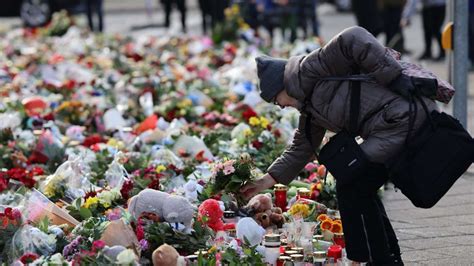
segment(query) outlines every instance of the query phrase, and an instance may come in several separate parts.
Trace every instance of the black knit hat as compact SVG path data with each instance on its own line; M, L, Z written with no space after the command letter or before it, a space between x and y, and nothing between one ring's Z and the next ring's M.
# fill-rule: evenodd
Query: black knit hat
M256 58L258 76L260 81L261 98L267 102L271 102L284 88L284 73L287 60L269 57L270 56L260 56Z

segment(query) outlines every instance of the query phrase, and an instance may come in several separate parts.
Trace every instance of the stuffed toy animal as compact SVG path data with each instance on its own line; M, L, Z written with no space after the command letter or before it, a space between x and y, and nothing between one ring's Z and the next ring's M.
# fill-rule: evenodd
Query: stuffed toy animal
M267 193L268 194L260 194L256 195L252 198L250 200L246 206L247 211L259 224L265 228L275 225L280 229L284 222L284 216L283 216L281 208L273 206L271 195Z
M185 191L185 197L192 202L193 202L197 201L198 197L198 193L201 193L203 189L203 186L197 183L196 179L194 178L190 178L187 183L183 185L183 187Z
M175 248L167 244L164 244L159 247L153 252L152 257L153 265L156 266L184 266L186 265L184 257L180 256L178 252L177 252Z
M185 198L181 196L173 195L153 189L145 189L133 197L129 201L128 210L135 219L137 219L144 213L152 213L164 221L171 223L182 223L187 229L191 228L191 224L195 209L193 205Z
M223 217L223 208L222 204L218 201L214 199L207 199L199 206L198 211L198 219L208 225L212 229L216 232L224 230L224 224L222 219Z

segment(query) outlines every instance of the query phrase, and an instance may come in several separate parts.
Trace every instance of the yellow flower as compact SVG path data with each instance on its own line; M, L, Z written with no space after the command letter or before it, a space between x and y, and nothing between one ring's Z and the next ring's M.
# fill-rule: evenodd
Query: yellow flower
M50 198L54 196L56 191L56 187L54 183L53 182L49 182L45 187L43 192L45 196L49 197Z
M269 123L268 119L264 118L266 117L261 117L260 120L261 127L265 129L268 127Z
M100 200L96 197L91 197L87 198L87 199L83 206L86 208L88 208L92 205L94 205L98 203L99 201Z
M107 143L107 145L115 148L119 149L119 150L124 148L124 143L121 141L116 140L115 138L111 138Z
M211 246L213 247L209 248L208 253L212 253L216 251L217 249L217 247L215 246Z
M252 126L256 126L260 125L260 119L256 117L251 117L249 120L249 124Z
M188 107L192 105L192 101L189 99L187 98L183 100L177 104L177 107L181 109Z
M244 136L247 137L252 135L252 131L249 129L245 129L243 132Z
M157 166L155 170L157 174L161 173L161 172L166 170L166 167L164 165L160 165L158 166Z
M317 190L321 191L322 189L322 184L320 183L319 182L316 186Z
M304 218L308 216L309 214L309 206L305 204L300 203L296 203L298 204L295 204L290 208L289 213L294 216L301 216Z

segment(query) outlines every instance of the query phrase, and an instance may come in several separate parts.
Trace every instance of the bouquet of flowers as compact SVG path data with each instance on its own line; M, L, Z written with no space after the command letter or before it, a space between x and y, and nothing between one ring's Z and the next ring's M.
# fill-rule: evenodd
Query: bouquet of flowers
M238 159L227 159L215 163L212 169L213 175L210 181L206 185L203 191L200 195L200 200L204 200L211 197L215 196L220 193L230 194L234 196L239 204L240 205L245 202L239 193L239 189L249 181L253 180L252 171L254 167L253 161L249 154L244 153Z
M0 260L5 261L7 255L7 251L10 250L11 240L16 231L19 229L22 223L22 216L21 212L17 209L12 209L14 208L6 207L0 214L0 250L3 250L0 253Z

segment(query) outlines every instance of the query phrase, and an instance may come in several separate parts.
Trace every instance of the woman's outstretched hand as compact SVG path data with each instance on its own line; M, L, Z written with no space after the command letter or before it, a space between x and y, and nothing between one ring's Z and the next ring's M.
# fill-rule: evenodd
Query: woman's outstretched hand
M260 178L248 183L239 190L243 194L244 198L249 199L260 192L266 189L268 189L272 187L277 183L269 173L266 174Z

